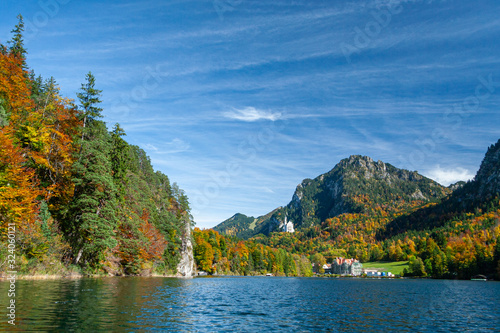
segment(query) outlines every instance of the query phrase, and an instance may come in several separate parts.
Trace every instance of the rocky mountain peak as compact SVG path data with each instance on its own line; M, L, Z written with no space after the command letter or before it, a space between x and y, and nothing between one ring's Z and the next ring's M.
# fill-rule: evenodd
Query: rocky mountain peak
M347 172L347 175L351 177L363 177L367 179L374 177L378 178L383 179L387 178L387 167L385 163L381 161L376 162L371 158L367 156L351 155L349 158L344 160L339 163L339 166L351 171L353 172Z
M367 156L353 155L340 161L332 170L313 179L305 179L298 185L290 203L285 207L288 215L299 226L308 226L316 224L328 218L347 212L357 212L360 208L354 202L356 196L368 196L373 203L385 203L400 200L410 201L415 200L427 201L441 197L450 191L431 180L415 172L397 168L381 161L375 161Z

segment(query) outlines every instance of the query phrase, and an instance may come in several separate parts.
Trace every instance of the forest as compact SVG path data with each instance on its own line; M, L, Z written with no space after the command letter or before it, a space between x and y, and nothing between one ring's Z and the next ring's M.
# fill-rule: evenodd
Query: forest
M101 92L91 71L86 76L75 101L60 95L58 85L53 78L43 78L30 69L26 61L27 52L23 41L24 21L19 15L19 22L12 31L12 39L0 47L0 217L1 239L0 254L1 272L15 269L18 273L31 275L42 274L66 275L77 274L175 274L183 235L191 218L188 200L184 192L164 174L154 170L144 150L125 141L126 132L116 123L110 131L102 120Z
M311 262L307 256L299 254L292 254L287 250L280 248L274 248L264 244L250 240L244 241L235 237L228 237L221 235L216 231L212 229L207 229L201 230L195 227L193 235L195 242L194 256L199 270L205 271L210 274L229 275L262 275L271 274L274 276L312 276L312 267Z

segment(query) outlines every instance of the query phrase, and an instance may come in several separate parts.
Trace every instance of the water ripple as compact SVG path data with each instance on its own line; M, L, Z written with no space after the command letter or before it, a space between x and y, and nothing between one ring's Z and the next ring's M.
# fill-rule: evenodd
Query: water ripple
M17 325L13 328L6 321L0 322L0 330L31 332L57 331L114 332L152 331L199 332L250 332L261 331L294 332L350 332L355 331L424 332L500 332L500 283L474 283L470 281L404 280L333 279L310 278L242 277L182 279L159 278L114 278L46 281L17 281L16 314ZM8 285L1 281L0 294L7 294Z

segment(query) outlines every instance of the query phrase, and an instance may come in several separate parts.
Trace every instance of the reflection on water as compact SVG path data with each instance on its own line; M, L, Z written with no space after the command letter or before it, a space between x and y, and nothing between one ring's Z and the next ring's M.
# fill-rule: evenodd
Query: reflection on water
M500 283L490 282L416 280L391 280L253 277L180 279L132 277L115 277L96 279L32 281L17 281L16 296L16 327L9 326L6 318L7 282L0 282L1 313L0 330L17 331L56 331L109 332L161 330L168 331L320 331L343 332L355 331L440 332L487 332L500 331Z

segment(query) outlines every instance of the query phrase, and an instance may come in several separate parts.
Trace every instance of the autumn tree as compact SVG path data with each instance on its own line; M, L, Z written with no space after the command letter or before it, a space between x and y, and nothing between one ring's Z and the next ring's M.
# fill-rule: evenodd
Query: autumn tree
M36 224L36 217L39 207L38 197L44 196L38 187L39 183L35 171L30 165L30 149L23 145L23 134L20 134L20 129L27 124L27 118L33 111L33 104L30 98L30 94L21 64L21 59L12 53L0 53L0 179L0 220L4 228L8 222L15 223L24 236L23 242L29 243L31 239L39 234L39 228Z
M26 161L22 151L14 143L11 133L11 129L5 127L0 129L0 218L2 231L7 230L8 223L13 223L27 238L34 237L38 234L39 229L35 224L39 206L37 198L41 193L38 188L38 184L34 170L25 166Z
M325 272L323 268L323 265L326 264L326 260L324 256L320 253L316 253L311 257L311 261L314 266L314 271L317 273L323 274Z

